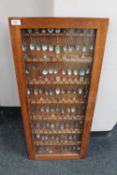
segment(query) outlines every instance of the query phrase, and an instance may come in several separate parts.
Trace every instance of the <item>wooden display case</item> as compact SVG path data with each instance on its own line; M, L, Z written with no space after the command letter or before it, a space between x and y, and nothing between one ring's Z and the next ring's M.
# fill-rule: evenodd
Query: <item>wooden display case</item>
M108 23L108 19L88 18L23 18L11 17L9 20L10 32L17 80L21 105L24 128L28 151L29 158L38 160L53 159L79 159L85 157L88 144L95 104L99 81L107 31Z

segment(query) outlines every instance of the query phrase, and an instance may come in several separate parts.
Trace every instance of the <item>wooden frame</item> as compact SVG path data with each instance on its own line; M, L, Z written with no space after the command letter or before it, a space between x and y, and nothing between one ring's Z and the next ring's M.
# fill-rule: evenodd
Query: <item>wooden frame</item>
M106 38L107 33L108 23L109 20L105 18L55 18L29 18L9 17L9 22L11 38L13 53L15 67L18 86L21 105L22 111L22 115L25 133L26 140L28 151L29 159L38 160L45 160L50 159L48 160L57 159L80 159L85 157L89 140L90 131L91 127L94 110L96 99L99 81L100 74L104 51L104 49ZM22 59L22 43L21 38L22 38L20 30L22 29L29 28L51 28L83 28L96 29L96 37L94 55L94 59L91 78L89 95L87 107L86 111L86 115L84 125L80 154L55 154L49 155L51 154L39 155L35 154L34 150L32 137L31 132L31 125L29 116L29 112L27 100L26 88L26 84L24 76L24 65Z

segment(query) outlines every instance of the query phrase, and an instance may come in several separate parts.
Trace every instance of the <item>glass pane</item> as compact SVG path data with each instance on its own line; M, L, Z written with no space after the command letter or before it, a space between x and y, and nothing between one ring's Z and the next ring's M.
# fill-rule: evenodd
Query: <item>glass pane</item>
M76 29L71 28L67 29L61 28L62 29L46 28L42 29L35 28L37 29L22 29L22 58L24 62L25 68L25 74L27 85L27 98L30 112L30 116L32 133L34 147L37 154L52 153L79 153L82 139L83 123L84 123L87 104L90 83L91 71L93 60L93 54L94 50L96 30L92 29Z

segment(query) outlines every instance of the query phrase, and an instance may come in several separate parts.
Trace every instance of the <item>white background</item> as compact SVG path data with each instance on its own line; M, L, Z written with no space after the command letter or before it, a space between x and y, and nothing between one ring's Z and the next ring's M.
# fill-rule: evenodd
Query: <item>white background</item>
M8 24L8 16L23 16L25 17L30 16L30 17L34 16L39 17L44 16L48 16L52 17L53 16L88 17L110 17L110 22L105 51L104 59L102 69L100 82L97 100L94 117L92 128L93 131L106 131L112 129L117 120L117 88L117 34L117 4L116 0L22 0L18 1L14 0L1 0L0 3L0 106L20 106L18 94L15 74L12 56Z

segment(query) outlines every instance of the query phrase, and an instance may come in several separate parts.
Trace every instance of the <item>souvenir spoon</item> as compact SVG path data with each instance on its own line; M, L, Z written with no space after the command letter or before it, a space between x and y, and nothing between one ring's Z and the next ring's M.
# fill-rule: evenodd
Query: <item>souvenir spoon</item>
M58 72L58 58L56 64L54 71L54 74L57 74Z
M85 29L84 28L83 38L82 51L84 54L86 51L86 34L87 30Z
M67 73L69 76L72 75L72 71L73 70L69 69L68 68Z
M80 77L81 76L84 76L85 75L85 71L82 67L79 72Z
M50 109L48 105L46 108L46 112L50 112Z
M58 70L56 69L54 69L54 74L57 74L58 72Z
M38 89L36 89L38 88L34 89L34 94L37 95L38 95Z
M48 31L48 33L53 33L54 31L54 29L53 28L49 28Z
M47 69L43 69L42 72L43 75L47 75L48 74L48 70Z
M73 73L76 77L78 75L78 71L79 70L75 69L74 68Z
M55 92L57 95L60 94L60 88L56 88L55 91Z
M47 48L47 44L43 43L42 46L42 50L45 51L46 51L48 47Z
M63 51L66 52L67 52L67 46L65 46L67 45L63 46Z
M68 46L68 51L71 52L73 51L73 46L71 45Z
M51 129L53 130L55 127L54 123L51 124Z
M44 112L45 110L43 106L42 106L40 110L42 111L40 112Z
M23 43L22 47L22 51L26 51L27 49L27 44L25 43Z
M34 44L31 36L32 30L33 29L28 29L28 31L30 38L30 42L29 47L31 51L35 50L35 44Z
M55 49L56 54L59 54L61 49L59 45L58 33L60 33L60 29L56 29L55 32L57 33L57 37L56 41L57 39Z
M30 95L31 93L31 91L28 87L27 92L27 94Z
M50 52L53 52L54 50L54 46L50 44L48 49L49 49Z
M42 31L43 35L43 39L42 50L45 51L48 49L47 44L45 42L45 36L46 30L44 28Z
M53 74L54 73L54 69L52 68L49 69L49 74Z
M93 51L94 47L93 45L94 43L94 30L91 30L90 33L90 39L91 37L90 42L90 51Z
M78 88L78 93L80 94L84 93L83 92L82 88Z
M36 49L37 51L41 51L41 45L40 44L36 44Z
M60 29L55 29L55 33L58 33L56 34L60 33Z
M62 69L62 75L65 75L66 74L66 70L64 69Z
M49 94L50 96L54 95L54 92L51 88Z
M86 68L86 74L88 75L90 73L90 69L88 68Z
M61 90L61 94L65 94L65 89L63 87Z
M73 114L76 110L75 106L71 106L71 111Z

